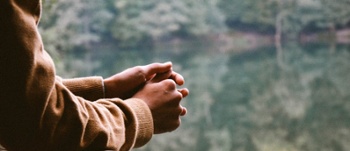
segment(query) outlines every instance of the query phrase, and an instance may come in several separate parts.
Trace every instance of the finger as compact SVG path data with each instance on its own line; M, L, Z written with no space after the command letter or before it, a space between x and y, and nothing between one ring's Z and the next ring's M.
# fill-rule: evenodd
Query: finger
M172 63L171 62L167 62L165 63L154 63L147 65L142 68L144 68L145 76L147 81L153 78L156 74L163 73L170 71L171 71L172 67Z
M156 82L154 83L159 82L160 82L164 80L169 79L169 78L171 75L172 71L167 71L169 72L161 73L157 74L152 80L152 82Z
M176 82L176 84L180 85L180 86L184 84L185 82L185 81L182 75L179 74L173 71L170 77L172 79Z
M181 111L180 116L183 116L187 114L187 109L186 108L181 106L182 108L182 113Z
M186 88L182 88L184 89L178 89L178 90L182 95L183 98L187 97L189 94L189 90Z

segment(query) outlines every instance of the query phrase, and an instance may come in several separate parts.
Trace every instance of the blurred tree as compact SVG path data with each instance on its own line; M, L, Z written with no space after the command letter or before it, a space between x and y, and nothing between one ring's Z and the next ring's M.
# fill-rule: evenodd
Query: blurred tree
M268 32L273 32L273 29L277 12L278 5L276 0L263 1L245 0L234 0L236 1L228 0L221 0L219 4L227 18L226 20L230 27L235 28L239 30L249 31Z
M350 22L350 1L348 0L339 0L335 1L321 0L317 0L319 1L321 5L319 15L323 15L317 20L317 24L322 27L325 27L334 28L337 26L343 26L348 23Z
M293 34L292 36L294 39L303 28L311 26L321 28L329 28L334 35L335 27L342 26L350 22L350 2L347 0L332 1L324 0L267 0L263 1L245 0L220 0L219 6L223 11L227 18L226 22L231 28L253 32L273 33L277 30L274 28L279 28L287 35Z
M334 2L329 1L325 0L319 0L321 4L320 10L319 13L320 17L315 21L317 26L330 29L329 30L329 35L327 39L331 40L330 41L331 49L335 50L334 49L336 44L336 35L337 27L343 27L348 23L350 23L350 1L348 0L338 0Z
M204 0L200 3L194 0L180 0L176 1L166 0L150 0L146 2L133 0L125 1L127 0L115 1L116 10L118 11L118 15L114 20L114 26L111 26L111 30L114 37L115 38L124 42L131 43L139 42L149 38L153 40L158 40L161 38L172 36L199 35L216 32L222 32L225 28L224 21L224 17L216 6L218 0Z
M52 1L46 0L43 4L43 13L41 22L39 28L41 32L45 46L45 48L49 53L53 54L57 67L59 73L63 75L70 76L74 76L65 71L66 65L78 65L81 63L70 63L66 61L62 63L62 56L64 56L66 51L78 48L84 50L91 50L91 43L100 42L102 33L108 32L106 27L113 16L112 13L105 9L107 3L97 3L93 1L87 0L77 0L73 1L67 0L58 0ZM81 66L84 68L77 68L80 69L84 69L89 68L90 71L92 65L90 66ZM73 59L67 61L79 61L74 59Z
M109 22L113 15L106 9L106 3L97 3L93 1L87 0L78 0L74 1L64 0L57 0L53 3L47 0L44 4L43 9L44 9L41 22L39 27L41 31L45 43L49 51L55 51L57 50L62 51L71 49L72 47L79 46L93 42L98 42L101 38L100 34L107 31L106 26Z

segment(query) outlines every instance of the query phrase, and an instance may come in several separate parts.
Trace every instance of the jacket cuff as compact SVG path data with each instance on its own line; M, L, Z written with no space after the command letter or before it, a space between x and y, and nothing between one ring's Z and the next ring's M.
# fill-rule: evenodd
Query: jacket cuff
M82 97L87 100L94 101L105 97L103 78L98 76L96 76L94 77L75 78L73 79L63 79L62 82L72 93L78 96Z
M140 147L144 145L148 142L149 142L153 135L154 129L152 114L147 104L142 100L134 98L132 98L125 101L126 104L133 109L135 114L138 122L136 130L136 139L135 148Z

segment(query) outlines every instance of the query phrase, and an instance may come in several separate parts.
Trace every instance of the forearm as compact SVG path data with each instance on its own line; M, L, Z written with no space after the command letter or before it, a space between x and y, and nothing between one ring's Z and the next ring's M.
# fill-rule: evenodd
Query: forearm
M74 94L88 100L93 101L103 98L105 98L105 89L103 79L102 77L95 76L93 77L74 78L72 79L63 79L57 77L59 80L61 79L61 80L64 85Z
M38 143L44 144L48 144L49 148L40 148L39 150L91 150L105 150L109 149L114 150L129 150L136 145L137 146L141 146L148 142L152 135L153 131L153 121L148 107L142 100L134 99L125 100L125 101L118 99L111 99L109 100L101 99L94 102L87 101L80 97L75 97L60 83L56 81L56 86L57 98L67 98L63 100L56 100L56 97L52 98L44 110L45 111L39 122L43 124L41 128L44 140L38 140ZM59 101L61 105L59 105L54 101ZM46 142L47 138L49 138L50 142Z

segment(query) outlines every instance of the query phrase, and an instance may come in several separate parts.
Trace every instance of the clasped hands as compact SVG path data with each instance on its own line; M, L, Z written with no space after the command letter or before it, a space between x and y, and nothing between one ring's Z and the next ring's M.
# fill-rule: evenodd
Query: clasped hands
M186 108L180 105L181 100L189 94L189 90L187 88L177 89L176 85L183 85L185 81L181 75L173 71L171 61L166 63L154 63L143 66L138 66L124 70L123 72L116 74L108 78L104 79L105 91L106 98L113 98L117 97L122 99L135 98L141 99L147 104L151 111L154 124L154 133L157 134L172 131L179 127L181 123L180 116L184 116L187 112Z

